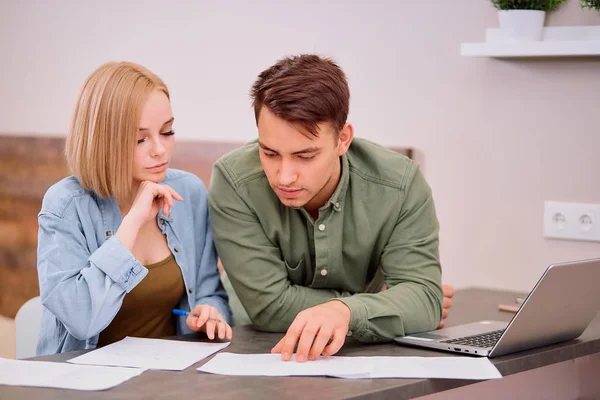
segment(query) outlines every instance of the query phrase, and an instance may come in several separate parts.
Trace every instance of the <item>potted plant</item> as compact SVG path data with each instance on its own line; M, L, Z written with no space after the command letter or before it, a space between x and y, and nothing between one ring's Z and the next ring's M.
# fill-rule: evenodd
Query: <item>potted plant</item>
M600 0L580 0L581 7L583 8L587 8L594 9L600 11Z
M493 4L498 10L500 28L512 38L518 40L525 40L532 41L541 40L546 13L554 11L567 0L491 0Z

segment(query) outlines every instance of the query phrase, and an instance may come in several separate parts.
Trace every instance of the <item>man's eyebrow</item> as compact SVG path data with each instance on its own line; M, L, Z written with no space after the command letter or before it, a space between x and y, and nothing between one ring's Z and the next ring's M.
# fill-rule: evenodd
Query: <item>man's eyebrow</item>
M312 146L292 153L292 155L295 155L304 154L317 152L321 149L315 146ZM259 142L259 146L263 149L271 152L278 153L277 151L270 148L261 142Z
M321 149L315 146L311 146L311 147L306 148L295 152L291 154L295 155L302 154L312 153L316 152L320 150Z
M260 147L265 150L272 152L276 152L276 151L270 148L261 142L259 140L259 147Z

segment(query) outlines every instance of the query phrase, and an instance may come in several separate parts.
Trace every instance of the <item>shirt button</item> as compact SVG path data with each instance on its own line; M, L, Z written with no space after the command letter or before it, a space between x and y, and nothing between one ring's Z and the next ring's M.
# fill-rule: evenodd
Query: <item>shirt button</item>
M324 231L326 227L325 226L324 224L320 224L318 227L318 228L320 231Z
M190 288L189 286L188 291L190 294L193 292L193 288L191 287Z
M160 224L163 225L165 224L165 221L162 219L160 219Z
M336 202L334 206L335 209L339 209L340 207L340 203L338 202Z
M353 332L350 330L347 332L347 336L350 337L351 336Z
M322 276L326 276L328 272L326 269L322 269L320 272Z
M179 248L178 247L174 247L174 249L172 249L176 252L179 252Z

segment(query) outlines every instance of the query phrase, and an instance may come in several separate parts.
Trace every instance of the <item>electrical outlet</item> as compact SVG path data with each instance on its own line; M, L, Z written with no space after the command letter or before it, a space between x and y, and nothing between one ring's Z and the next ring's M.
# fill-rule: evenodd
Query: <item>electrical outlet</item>
M596 241L600 241L600 204L569 203L561 202L546 201L544 204L544 236L548 238L571 240Z

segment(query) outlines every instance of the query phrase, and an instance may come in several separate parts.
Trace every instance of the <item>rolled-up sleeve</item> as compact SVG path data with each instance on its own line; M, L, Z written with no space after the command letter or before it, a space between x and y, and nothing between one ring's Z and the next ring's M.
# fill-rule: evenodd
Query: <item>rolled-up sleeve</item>
M339 299L351 309L352 319L350 326L353 331L353 336L362 341L371 342L390 340L398 336L435 329L441 319L442 310L441 267L439 259L439 227L432 196L431 190L416 165L412 165L413 169L406 189L402 191L403 205L390 238L385 246L381 259L381 267L388 289L380 293L370 294L365 293Z
M78 339L85 340L98 334L108 326L120 308L125 294L131 291L147 275L148 270L138 262L130 251L114 235L94 251L90 252L88 244L78 221L71 220L43 210L38 217L39 228L38 237L37 265L40 288L41 303L64 324L69 333Z

